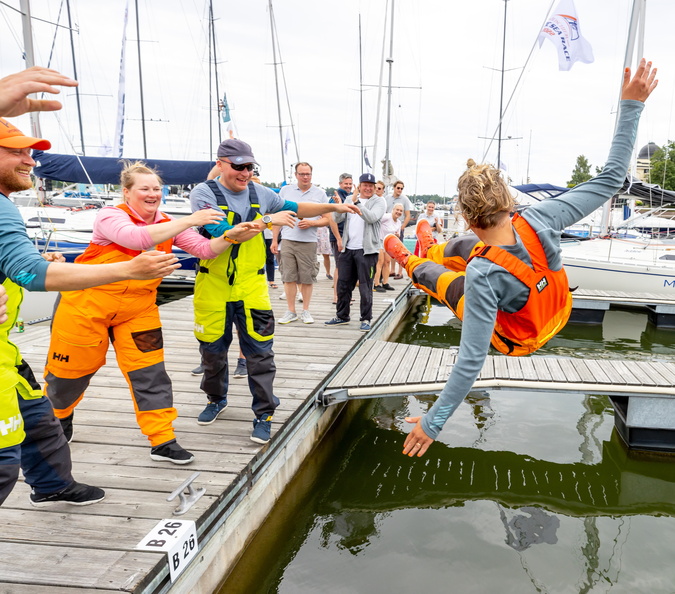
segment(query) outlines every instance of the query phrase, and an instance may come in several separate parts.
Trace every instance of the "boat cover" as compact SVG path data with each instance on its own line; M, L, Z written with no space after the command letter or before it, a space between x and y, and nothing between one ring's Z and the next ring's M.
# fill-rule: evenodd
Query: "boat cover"
M118 158L104 157L83 157L33 150L33 157L37 164L33 173L40 178L76 183L113 184L119 184L120 173L124 165L124 161ZM164 183L168 185L185 185L198 183L207 179L208 174L214 165L214 161L188 161L145 159L123 159L133 161L139 160L146 163L149 167L157 170Z

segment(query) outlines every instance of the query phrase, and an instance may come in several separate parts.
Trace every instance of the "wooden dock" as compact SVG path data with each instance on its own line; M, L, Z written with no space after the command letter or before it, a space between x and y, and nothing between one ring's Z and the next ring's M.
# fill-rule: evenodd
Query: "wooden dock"
M195 461L187 467L150 461L149 444L136 425L128 389L110 351L107 365L97 373L75 416L75 438L71 445L75 479L106 488L106 499L97 505L79 508L63 504L37 509L29 506L29 487L20 481L0 511L4 529L0 544L3 561L0 571L0 592L66 594L125 592L212 592L227 574L291 478L343 409L344 400L395 393L439 392L456 360L456 349L437 349L384 342L411 304L407 281L396 281L397 293L374 294L374 314L379 320L369 335L358 332L358 292L350 325L328 328L321 323L334 315L330 282L322 276L316 288L311 311L317 323L277 325L275 348L277 368L275 391L282 401L274 417L272 441L261 447L248 440L252 428L251 397L245 379L231 381L228 410L212 425L200 426L195 421L207 401L190 371L200 363L197 343L193 336L191 297L162 306L167 370L172 379L179 417L175 424L179 443L196 454ZM531 357L523 358L489 357L476 388L560 389L588 393L643 394L660 398L675 396L675 366L664 363L630 363ZM167 496L196 471L201 473L194 486L206 488L206 493L181 519L196 521L200 552L175 583L171 583L166 555L134 549L160 520L171 518L177 502L166 502ZM25 333L12 335L39 378L47 352L50 331L45 327L28 327ZM275 315L280 318L287 306L278 289L271 291ZM230 365L236 364L236 345L230 352Z
M24 593L109 592L165 592L172 588L165 554L135 550L136 545L162 519L171 518L177 502L168 503L165 498L195 471L201 472L194 485L206 488L206 493L181 519L196 521L201 551L173 586L177 592L212 592L244 549L248 539L269 512L278 495L336 417L335 411L316 406L315 395L349 351L366 336L358 330L358 289L350 325L328 328L322 323L334 316L331 283L321 274L310 309L317 323L277 325L274 347L277 367L275 391L282 401L274 417L272 441L263 447L249 440L252 424L251 399L246 379L231 379L228 408L214 424L200 427L195 420L207 402L199 387L200 379L189 372L201 362L193 330L191 297L162 306L167 371L173 382L175 405L180 414L175 424L178 441L195 454L195 461L187 467L150 461L150 445L137 427L127 386L110 349L106 366L97 373L75 414L74 440L71 444L75 479L106 488L106 500L83 508L62 504L36 509L29 504L29 488L21 480L0 510L3 528L0 540L0 592ZM49 327L35 326L12 336L40 380L48 348ZM374 317L392 313L392 300L407 288L407 281L395 281L397 292L374 294ZM287 302L277 299L283 288L270 290L277 320L284 314ZM230 352L230 365L236 364L237 349L235 344Z
M667 362L645 361L596 360L533 356L527 357L497 356L488 356L473 389L513 388L545 391L556 390L594 394L675 398L675 364ZM409 393L438 393L443 387L457 359L457 348L443 349L395 343L369 339L364 342L348 363L344 365L328 385L321 397L324 404L336 403L347 399L377 395ZM400 362L392 366L391 361Z

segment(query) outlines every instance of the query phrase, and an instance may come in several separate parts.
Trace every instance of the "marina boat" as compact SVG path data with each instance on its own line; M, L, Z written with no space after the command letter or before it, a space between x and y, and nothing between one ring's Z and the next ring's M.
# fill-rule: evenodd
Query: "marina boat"
M675 240L641 239L616 238L596 238L584 241L580 240L565 241L561 244L563 261L571 286L591 290L598 290L632 292L636 291L671 296L675 294Z

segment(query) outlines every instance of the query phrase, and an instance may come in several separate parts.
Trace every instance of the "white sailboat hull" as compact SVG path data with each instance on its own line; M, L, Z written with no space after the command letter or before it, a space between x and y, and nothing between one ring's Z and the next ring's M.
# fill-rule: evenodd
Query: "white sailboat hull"
M675 296L675 243L649 241L606 239L594 239L586 242L573 242L569 244L562 243L562 257L571 287L578 287L582 289L648 293Z

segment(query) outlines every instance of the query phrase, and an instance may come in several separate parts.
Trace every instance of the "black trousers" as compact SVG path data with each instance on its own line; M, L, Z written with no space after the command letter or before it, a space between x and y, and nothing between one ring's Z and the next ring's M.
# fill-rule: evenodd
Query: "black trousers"
M358 280L360 295L360 321L370 321L372 317L373 287L373 280L378 258L378 253L365 255L362 249L356 250L346 249L341 253L337 263L338 273L337 294L338 298L336 314L338 318L350 321L350 304L352 293Z

